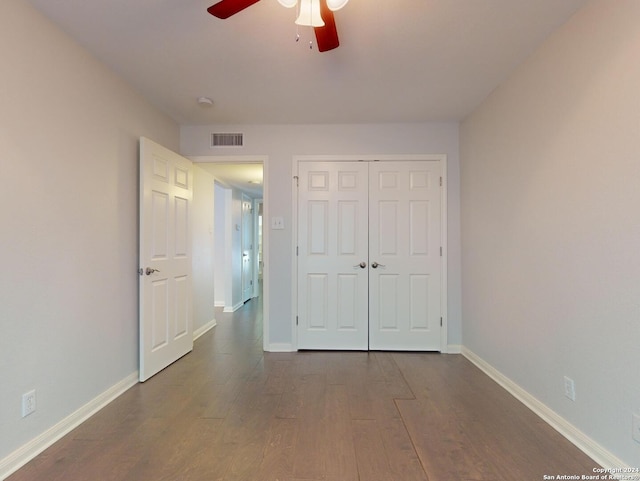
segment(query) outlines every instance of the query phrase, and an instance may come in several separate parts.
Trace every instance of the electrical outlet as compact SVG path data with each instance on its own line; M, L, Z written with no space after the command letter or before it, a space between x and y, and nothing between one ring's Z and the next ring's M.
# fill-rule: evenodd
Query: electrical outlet
M575 402L576 398L575 385L574 380L565 376L564 379L564 386L565 396L571 400Z
M25 417L32 413L36 410L36 391L32 390L22 395L22 417Z
M634 413L632 416L632 433L633 439L639 443L640 443L640 415Z

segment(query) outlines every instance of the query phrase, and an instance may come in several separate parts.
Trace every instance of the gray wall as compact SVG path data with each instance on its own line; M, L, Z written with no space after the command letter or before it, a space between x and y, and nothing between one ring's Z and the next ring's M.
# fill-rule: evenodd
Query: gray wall
M214 233L214 185L215 179L213 175L194 164L194 180L193 199L191 212L192 228L192 250L193 308L193 328L194 332L207 326L215 319L214 306L215 308L214 283L215 276Z
M269 343L275 345L291 345L292 318L292 161L294 155L447 154L448 162L448 252L449 256L448 287L449 344L457 345L461 343L460 290L460 254L458 124L454 123L426 123L420 124L322 125L266 125L182 126L180 154L191 157L221 155L227 157L233 153L228 149L214 151L209 147L210 135L213 131L230 132L245 132L245 147L232 151L239 156L269 156L265 166L265 177L268 191L267 208L269 217L280 216L285 219L285 230L269 230L269 250L266 261L270 263L268 280L270 297L269 306L270 334ZM265 229L270 229L270 218L265 220Z
M0 293L0 455L2 459L114 385L136 372L138 364L138 213L138 138L143 135L177 151L179 131L175 123L148 105L140 96L24 1L0 2L0 61L2 65L0 79L0 218L2 223ZM21 395L32 389L37 389L37 411L28 417L21 418Z
M631 438L631 412L640 413L640 110L640 28L640 4L637 0L593 1L552 36L461 125L463 268L463 344L602 446L631 465L640 467L640 445ZM564 397L563 376L575 380L576 402Z

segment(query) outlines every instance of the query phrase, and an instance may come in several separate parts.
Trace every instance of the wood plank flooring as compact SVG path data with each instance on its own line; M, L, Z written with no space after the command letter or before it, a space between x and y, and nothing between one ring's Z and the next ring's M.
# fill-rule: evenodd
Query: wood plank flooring
M155 480L241 481L484 481L542 480L544 474L590 475L596 464L461 356L417 353L337 352L262 353L261 305L254 299L234 314L217 313L218 326L196 342L194 351L143 384L135 386L7 479L11 481L122 481Z

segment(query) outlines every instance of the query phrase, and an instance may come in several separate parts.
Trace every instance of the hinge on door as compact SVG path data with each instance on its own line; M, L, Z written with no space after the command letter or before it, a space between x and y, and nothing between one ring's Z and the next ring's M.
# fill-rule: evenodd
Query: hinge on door
M299 319L297 315L296 317L296 325L297 327L299 323Z
M296 187L299 187L299 177L297 176L293 176L294 180L295 178L296 183Z
M300 247L296 246L296 256L300 255L299 254L299 248Z
M442 328L443 324L443 319L441 316L440 321L440 325Z
M441 245L440 250L440 256L444 255L443 254L443 249Z
M443 180L441 176L440 178L440 186L444 185L443 184Z

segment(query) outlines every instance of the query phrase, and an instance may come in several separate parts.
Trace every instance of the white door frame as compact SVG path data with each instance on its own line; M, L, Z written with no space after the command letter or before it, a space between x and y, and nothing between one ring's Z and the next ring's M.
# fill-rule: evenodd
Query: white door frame
M262 163L263 167L263 219L268 218L269 212L269 187L270 169L269 157L265 155L240 155L236 156L230 155L213 155L209 156L188 156L187 158L196 163ZM269 279L270 264L269 260L270 256L269 247L269 229L263 229L263 261L264 259L263 271L263 349L268 352L270 343L269 302L270 298Z
M366 155L294 155L292 161L292 240L293 246L298 246L298 192L297 185L300 162L325 162L370 161L437 161L441 162L443 183L441 194L441 223L442 267L441 278L442 282L441 299L442 314L441 353L448 353L448 320L447 297L447 268L448 264L447 243L448 222L447 211L447 154L432 154L374 155L368 154ZM298 259L294 248L292 255L292 308L293 318L291 323L292 349L298 351L297 327L298 297L297 287L298 283Z

